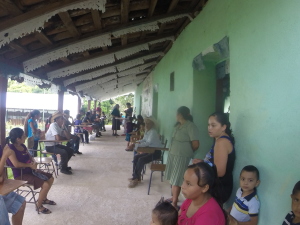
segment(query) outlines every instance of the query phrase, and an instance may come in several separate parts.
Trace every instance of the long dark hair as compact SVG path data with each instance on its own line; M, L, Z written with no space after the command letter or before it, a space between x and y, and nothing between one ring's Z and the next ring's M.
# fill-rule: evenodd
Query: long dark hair
M40 111L38 110L34 110L30 112L25 119L24 126L24 131L26 136L28 136L28 121L29 119L33 119L35 116L40 114Z
M227 221L227 214L223 208L223 203L219 188L220 184L221 186L219 179L217 175L217 171L216 166L211 167L211 166L204 162L199 162L201 163L193 164L189 166L188 165L188 169L193 169L198 179L198 186L203 187L208 184L209 188L207 192L208 193L216 200L223 212L224 213L225 221ZM224 223L227 224L227 223L228 222Z
M18 137L19 138L21 139L24 133L24 131L20 128L14 128L9 132L9 136L7 137L6 138L6 144L10 144L8 143L12 142L10 143L15 144Z
M225 133L229 136L231 140L233 145L235 144L235 139L232 133L231 124L229 120L228 114L227 114L220 112L216 112L212 114L208 117L210 117L214 116L219 123L223 126L224 125L226 125L226 128Z

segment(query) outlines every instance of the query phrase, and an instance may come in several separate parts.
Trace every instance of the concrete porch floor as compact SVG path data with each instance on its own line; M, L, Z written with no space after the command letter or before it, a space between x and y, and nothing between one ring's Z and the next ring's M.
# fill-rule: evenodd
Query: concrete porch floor
M143 181L135 188L131 189L127 187L128 183L127 178L131 177L132 169L132 163L133 153L124 151L126 144L125 137L121 136L117 137L112 136L109 128L106 132L102 132L103 137L97 138L88 145L80 146L80 151L84 153L72 158L69 163L73 170L73 175L69 175L59 174L52 187L49 193L48 198L57 202L56 206L44 205L52 211L50 215L37 214L33 204L27 204L23 224L26 225L39 225L43 224L60 225L118 225L140 225L149 224L151 219L151 211L162 196L166 198L170 197L171 191L169 183L160 181L160 173L156 172L153 175L152 186L150 191L150 195L146 195L149 182L150 171L148 167ZM119 131L120 135L124 131Z

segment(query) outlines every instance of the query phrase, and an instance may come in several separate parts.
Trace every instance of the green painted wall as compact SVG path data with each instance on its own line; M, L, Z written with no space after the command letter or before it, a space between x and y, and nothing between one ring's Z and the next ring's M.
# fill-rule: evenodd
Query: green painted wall
M215 106L216 90L215 86L216 82L215 71L215 64L209 63L211 64L206 64L206 69L202 71L193 70L194 75L193 88L193 106L191 110L193 115L195 124L197 124L198 128L200 132L200 147L195 154L195 158L204 158L206 153L205 149L209 149L212 144L212 139L208 137L207 125L208 123L208 116L215 111Z
M258 191L261 202L259 225L281 224L286 214L290 209L290 194L293 186L300 178L299 122L300 104L298 104L300 97L299 85L300 81L299 73L300 69L300 47L299 43L300 31L300 0L294 0L285 1L279 0L268 1L254 0L250 1L232 0L210 0L203 11L183 32L177 39L171 49L158 65L153 72L153 84L159 83L158 119L161 123L161 133L166 136L170 136L175 120L176 109L183 104L190 107L195 115L195 120L201 131L200 140L201 144L200 155L206 154L210 141L205 131L206 126L205 121L213 104L209 100L213 101L214 96L199 96L196 100L197 86L199 90L199 95L205 93L209 94L209 88L214 88L213 83L206 74L210 71L200 72L197 83L194 79L196 75L191 66L193 58L208 47L217 42L227 35L230 41L231 107L231 113L230 117L236 139L237 158L234 174L237 189L239 173L243 166L250 164L256 165L261 173L261 184ZM169 74L175 70L175 92L169 92ZM137 96L141 93L141 89L136 92Z

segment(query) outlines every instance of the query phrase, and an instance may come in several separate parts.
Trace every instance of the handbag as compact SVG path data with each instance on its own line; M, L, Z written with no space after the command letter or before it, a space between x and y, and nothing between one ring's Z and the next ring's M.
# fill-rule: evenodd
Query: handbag
M45 181L47 181L49 178L45 175L35 170L32 170L32 174L37 177Z

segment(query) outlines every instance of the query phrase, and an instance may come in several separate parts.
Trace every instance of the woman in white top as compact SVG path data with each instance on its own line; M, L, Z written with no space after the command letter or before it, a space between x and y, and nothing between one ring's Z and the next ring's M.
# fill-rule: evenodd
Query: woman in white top
M141 180L141 174L145 164L149 163L154 160L160 159L161 155L161 150L157 150L153 153L148 153L138 154L134 156L133 165L133 171L132 178L129 178L129 182L130 182L128 186L130 188L134 188ZM158 127L155 119L151 117L149 117L144 120L145 122L145 129L146 131L142 140L138 141L138 142L135 146L135 151L136 151L138 147L158 147L158 148L162 147L162 146L159 135L156 129Z

